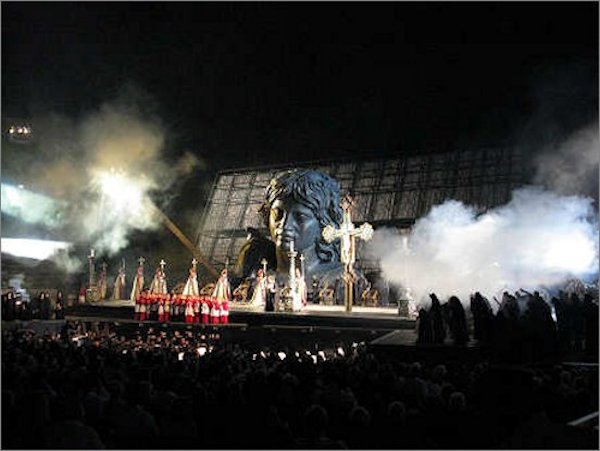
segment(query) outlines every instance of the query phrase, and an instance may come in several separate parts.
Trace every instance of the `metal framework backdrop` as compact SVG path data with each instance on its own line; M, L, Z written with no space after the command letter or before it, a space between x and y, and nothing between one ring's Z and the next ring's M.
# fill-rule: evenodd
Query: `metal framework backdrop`
M496 148L454 152L369 159L359 161L339 160L317 161L275 166L228 170L218 173L197 232L196 244L215 267L221 267L227 259L233 263L247 235L246 227L254 227L268 236L268 232L257 211L262 202L264 190L274 175L281 171L294 168L308 168L317 169L329 174L340 183L341 193L351 192L356 201L353 217L354 223L371 222L375 228L384 226L407 230L434 206L448 199L455 199L475 207L479 213L507 202L513 189L523 184L523 173L519 155L514 149ZM357 249L357 267L365 271L376 270L376 263L361 257L361 244Z

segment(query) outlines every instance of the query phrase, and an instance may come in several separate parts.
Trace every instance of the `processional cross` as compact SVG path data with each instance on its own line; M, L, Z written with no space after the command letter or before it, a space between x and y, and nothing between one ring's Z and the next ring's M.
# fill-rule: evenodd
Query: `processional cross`
M267 267L268 261L264 258L263 257L260 263L261 263L263 267L263 273L266 278L267 271Z
M191 263L192 263L193 269L196 270L196 267L198 262L195 257L194 257Z
M95 257L95 251L92 247L90 250L90 255L88 256L89 264L89 285L90 287L95 286L96 282L95 265L94 261Z
M324 228L322 232L323 239L327 242L330 243L339 238L340 240L340 260L344 264L345 302L346 312L352 312L354 271L353 266L355 260L355 241L357 237L365 241L371 240L373 233L372 225L366 222L356 229L352 222L351 213L353 206L353 198L348 194L341 200L341 206L343 210L343 221L339 229L329 225Z
M161 259L160 263L159 261L160 268L161 266L161 271L164 272L164 268L166 264L167 263L163 260L165 259Z
M145 258L141 256L140 256L138 260L139 266L143 266L145 261Z

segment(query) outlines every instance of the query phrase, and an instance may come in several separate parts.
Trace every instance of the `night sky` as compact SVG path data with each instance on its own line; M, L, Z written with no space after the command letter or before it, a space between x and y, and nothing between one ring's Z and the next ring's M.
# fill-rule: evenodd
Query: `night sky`
M471 145L496 145L531 138L565 133L596 117L598 108L598 2L469 3L244 3L10 3L2 2L2 104L4 116L28 117L53 111L72 116L83 115L116 94L124 85L135 84L152 98L152 112L159 116L169 131L168 151L176 155L188 149L198 153L214 168L364 153L450 149Z

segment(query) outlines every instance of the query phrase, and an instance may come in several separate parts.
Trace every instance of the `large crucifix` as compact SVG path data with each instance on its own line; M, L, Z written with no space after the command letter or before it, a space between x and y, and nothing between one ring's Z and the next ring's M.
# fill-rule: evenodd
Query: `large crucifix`
M354 202L349 193L341 200L341 206L343 210L343 221L338 230L334 226L328 225L323 229L322 234L324 240L329 243L339 238L340 240L340 259L344 266L344 273L343 277L345 284L345 304L346 312L352 312L353 296L353 290L354 272L353 265L355 261L355 240L358 238L367 241L371 239L373 234L373 229L371 224L365 222L360 227L356 228L352 222L351 213Z

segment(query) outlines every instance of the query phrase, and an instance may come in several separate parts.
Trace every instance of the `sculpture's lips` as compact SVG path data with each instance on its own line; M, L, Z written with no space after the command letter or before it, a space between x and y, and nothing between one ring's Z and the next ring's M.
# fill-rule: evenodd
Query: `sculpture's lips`
M291 246L291 243L295 241L294 240L292 236L279 236L277 240L279 246L286 250L289 250Z

